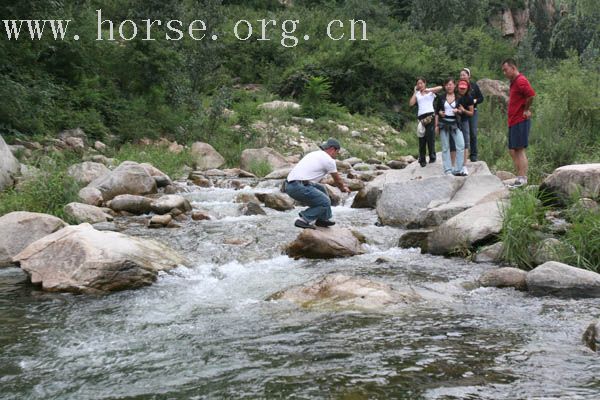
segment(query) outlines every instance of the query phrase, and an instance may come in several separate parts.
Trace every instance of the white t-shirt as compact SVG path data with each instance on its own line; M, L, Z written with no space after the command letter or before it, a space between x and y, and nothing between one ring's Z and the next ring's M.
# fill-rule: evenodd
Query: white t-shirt
M287 178L288 182L297 180L302 181L309 181L317 183L328 174L337 172L336 162L331 156L324 151L319 150L310 153L303 157L299 163L292 169Z
M418 116L425 114L434 112L434 108L433 104L436 96L434 92L429 92L424 94L420 94L422 93L417 91L416 96L418 107Z
M454 108L456 108L456 101L455 99L452 103L448 103L447 99L444 103L444 109L446 118L447 117L455 117Z

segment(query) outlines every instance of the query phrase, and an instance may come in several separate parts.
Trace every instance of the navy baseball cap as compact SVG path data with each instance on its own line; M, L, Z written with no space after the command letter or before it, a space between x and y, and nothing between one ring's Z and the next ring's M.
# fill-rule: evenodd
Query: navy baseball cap
M330 138L324 143L319 147L323 150L325 150L332 147L338 150L340 150L341 147L339 141L333 138Z

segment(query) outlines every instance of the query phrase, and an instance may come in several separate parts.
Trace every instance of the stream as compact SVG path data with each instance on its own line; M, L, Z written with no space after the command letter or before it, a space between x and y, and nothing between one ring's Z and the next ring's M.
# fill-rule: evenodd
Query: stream
M534 296L511 289L479 288L473 283L483 272L496 266L421 254L418 249L401 249L396 246L402 229L376 226L377 216L373 210L350 208L350 200L332 210L338 225L352 227L367 236L366 254L347 259L325 260L294 260L282 254L282 246L293 240L300 231L292 226L299 210L284 212L266 209L268 216L240 216L234 199L239 192L276 191L276 183L262 182L257 189L199 189L186 195L195 207L202 208L219 219L182 223L182 228L149 230L141 219L118 219L124 233L163 241L190 259L190 268L181 267L160 277L153 286L101 296L44 293L27 282L25 274L18 268L0 269L0 399L271 399L526 399L600 399L600 359L583 345L580 338L587 325L600 316L599 299L576 300ZM286 301L264 301L272 293L336 271L383 282L401 290L408 288L429 293L427 301L380 313L355 310L304 309Z

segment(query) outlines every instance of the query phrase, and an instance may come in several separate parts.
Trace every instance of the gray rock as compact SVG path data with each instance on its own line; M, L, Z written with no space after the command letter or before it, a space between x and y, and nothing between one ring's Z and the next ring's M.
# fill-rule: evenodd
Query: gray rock
M349 158L342 161L349 164L352 166L353 166L356 164L362 163L363 161L362 159L355 157L351 157L353 158Z
M98 151L103 153L106 151L107 147L103 142L99 141L95 141L94 145L94 149Z
M62 131L58 134L58 139L62 141L66 141L66 139L71 138L78 138L84 140L88 139L87 138L87 134L80 128L77 128L73 129L69 129Z
M258 108L268 110L275 110L290 109L297 110L301 108L301 106L295 102L285 101L275 100L277 101L274 101L263 103L258 106Z
M67 174L76 180L79 184L87 185L91 182L110 173L110 171L104 164L88 161L86 161L81 163L72 165L67 169Z
M125 161L114 170L107 174L91 182L88 187L97 188L102 194L104 201L110 200L119 195L125 194L138 195L143 195L157 192L156 182L153 176L148 173L148 168L140 164L129 161Z
M82 203L94 206L98 206L102 205L103 201L102 194L99 189L91 187L84 187L79 191L78 196Z
M192 220L196 221L209 220L211 219L210 215L204 211L196 210L192 212Z
M113 217L102 209L98 207L91 205L73 202L68 204L64 208L65 213L79 223L87 223L94 224L96 223L112 221Z
M293 168L294 167L283 167L285 168L280 168L270 173L263 178L265 179L286 179L289 174Z
M161 228L166 227L172 222L173 218L170 214L167 214L163 215L154 215L150 220L148 226L150 228Z
M545 179L540 187L540 190L554 195L559 202L563 204L567 204L572 195L577 194L582 197L592 198L596 198L600 197L600 163L594 164L580 164L564 166L556 169L552 174Z
M379 171L381 174L369 183L357 196L352 208L376 208L380 196L386 186L394 184L407 183L414 181L420 181L424 187L427 185L429 179L443 177L443 172L439 161L437 163L429 164L423 169L418 163L411 163L406 168L399 170ZM494 192L505 189L502 182L492 176L485 162L475 162L469 164L469 169L470 175L466 178L456 178L465 181L474 181L466 189L472 190L474 185L476 190L479 184L485 184L488 188L482 188L477 190L478 196L469 202L475 204L490 191ZM482 183L473 178L481 176L488 176ZM469 199L471 194L465 191L461 197L465 199ZM441 154L438 154L438 161L441 160Z
M151 211L157 214L166 214L170 212L174 209L178 209L184 212L192 211L192 207L187 199L180 195L172 194L174 195L165 195L157 199L152 201L150 205Z
M591 323L586 330L583 335L582 339L583 343L593 351L596 352L600 351L600 321L596 321Z
M483 247L477 252L474 258L474 262L479 263L494 263L500 261L502 257L503 249L503 242L498 242L491 245Z
M502 218L499 205L495 202L488 202L473 207L451 218L436 229L428 238L428 242L427 251L432 254L446 255L454 253L463 249L469 249L478 244L490 240L499 234L502 228Z
M13 263L12 258L30 244L39 239L55 232L67 226L67 224L59 218L51 215L20 211L12 212L0 217L0 248L0 267L10 266Z
M266 213L259 204L253 201L247 202L249 203L244 204L240 207L240 211L241 215L249 216L254 215L267 215Z
M557 261L561 252L563 245L561 241L555 238L547 238L538 243L533 250L534 256L534 262L537 266L545 263L549 261Z
M19 161L15 158L10 149L0 134L0 191L2 191L13 186L15 182L15 177L20 171L20 165Z
M600 297L600 274L590 271L574 267L558 262L550 261L539 266L527 273L527 285L531 293L539 295L555 295L573 297Z
M365 253L360 242L350 229L335 227L329 228L305 229L298 236L294 241L287 246L285 250L288 255L293 258L303 258L325 259L341 257L349 257Z
M171 249L155 241L132 237L117 232L97 231L89 224L70 226L34 242L13 258L29 276L32 283L41 285L44 290L57 292L98 293L137 288L148 285L155 281L159 271L166 271L187 264L186 260Z
M101 223L96 223L92 225L93 228L99 231L109 231L116 232L120 231L120 230L114 222L99 222Z
M503 268L494 269L484 273L479 279L480 284L485 287L496 287L501 288L508 287L512 287L518 290L527 290L527 273L521 269L509 267L505 267Z
M265 206L279 211L285 211L294 209L295 205L294 201L289 195L282 193L263 193L256 195L258 199L264 202Z
M64 141L67 146L72 149L76 150L80 150L80 151L85 149L85 143L83 139L82 138L72 137L67 137Z
M342 194L341 190L336 187L329 185L324 185L330 199L332 207L333 206L337 206L341 204L342 200Z
M398 246L402 248L421 248L422 252L427 252L427 243L429 235L433 232L433 229L423 229L421 230L413 230L405 232L400 236Z
M191 154L194 160L195 168L199 170L203 170L214 169L219 168L224 165L226 161L210 144L201 142L197 142L192 145Z
M290 301L302 307L346 308L373 311L381 311L391 306L397 306L420 301L421 297L411 290L404 293L395 290L386 284L373 281L362 278L349 276L341 274L332 274L274 294L267 300L285 300Z
M117 196L106 205L111 209L117 212L122 212L124 211L135 215L139 215L149 213L152 211L152 207L153 201L149 198L141 196L133 195L126 195Z
M289 167L289 164L285 157L280 154L271 148L266 147L258 149L247 149L243 151L240 157L240 168L247 171L251 171L254 163L259 162L264 162L268 164L273 171L286 167Z

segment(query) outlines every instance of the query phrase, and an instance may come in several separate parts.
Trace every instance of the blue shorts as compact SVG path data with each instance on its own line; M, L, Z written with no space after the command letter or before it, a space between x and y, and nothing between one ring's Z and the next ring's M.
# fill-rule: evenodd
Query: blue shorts
M527 148L528 146L529 133L532 120L528 119L510 127L509 126L508 141L508 149L514 149Z

